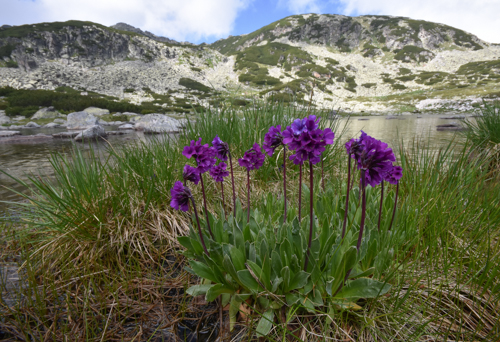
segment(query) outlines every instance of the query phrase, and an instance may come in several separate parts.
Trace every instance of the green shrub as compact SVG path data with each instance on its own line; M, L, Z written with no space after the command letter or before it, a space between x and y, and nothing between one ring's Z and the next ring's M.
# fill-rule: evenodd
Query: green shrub
M10 57L13 51L15 50L16 46L16 45L11 44L7 44L3 46L0 46L0 59L2 59L4 57Z
M11 68L17 68L19 67L17 62L15 61L9 60L11 61L7 61L6 63L6 67Z
M362 86L366 88L371 88L376 86L378 84L374 83L365 83L360 86Z
M392 84L392 88L396 90L403 90L408 88L404 85L400 84Z
M399 60L403 62L409 62L413 61L420 62L424 62L433 57L429 57L434 55L431 51L415 46L411 45L407 45L402 49L397 51L396 49L394 52L398 51L397 52L393 59ZM422 52L427 52L431 55L429 56L421 55Z
M203 92L211 92L211 89L203 84L195 80L188 78L181 78L178 84L187 88L187 89L200 91Z

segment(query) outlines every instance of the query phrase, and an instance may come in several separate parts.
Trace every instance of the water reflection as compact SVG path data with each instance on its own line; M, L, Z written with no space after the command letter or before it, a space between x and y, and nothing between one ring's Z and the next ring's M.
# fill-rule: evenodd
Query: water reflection
M430 146L442 146L447 144L453 139L459 139L462 137L455 131L437 131L436 126L438 125L454 123L460 125L462 120L449 120L433 115L413 115L409 116L398 116L393 119L388 119L382 116L374 117L351 117L345 135L345 139L358 136L361 130L377 139L382 140L393 146L402 139L406 145L417 137L424 138L427 143L428 141ZM345 122L347 119L341 119L341 128Z

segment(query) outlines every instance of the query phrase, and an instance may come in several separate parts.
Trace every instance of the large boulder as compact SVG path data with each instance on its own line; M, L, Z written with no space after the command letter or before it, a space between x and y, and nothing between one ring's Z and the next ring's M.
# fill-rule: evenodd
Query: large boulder
M85 109L84 108L84 112L86 112L93 115L98 116L106 115L110 114L109 110L105 109L103 109L95 107L89 107Z
M179 132L181 129L181 123L177 120L162 114L148 114L141 117L135 121L135 130L142 131L145 133L149 133L153 134L158 133L170 133Z
M67 129L72 130L76 129L80 130L84 130L99 124L98 119L94 116L84 111L78 112L70 113L67 117Z
M82 141L95 140L106 137L107 135L103 127L99 125L95 125L95 126L89 128L83 131L77 135L74 139L76 141Z
M52 107L49 107L43 108L39 110L33 115L31 119L35 120L42 119L63 118L67 117L66 116L62 114L51 106Z

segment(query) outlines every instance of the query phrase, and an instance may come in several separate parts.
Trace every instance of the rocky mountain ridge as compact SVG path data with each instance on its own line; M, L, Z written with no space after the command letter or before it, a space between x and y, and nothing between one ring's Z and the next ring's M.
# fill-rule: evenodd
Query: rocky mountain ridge
M88 22L47 23L0 28L0 67L0 85L24 89L55 89L59 87L69 87L83 92L92 91L138 103L157 100L154 94L166 94L206 105L210 102L196 90L184 85L192 84L240 98L249 101L254 97L286 101L308 101L312 99L318 106L329 108L340 106L348 110L373 112L414 110L420 108L419 103L430 98L443 99L443 103L458 99L475 101L481 97L494 97L500 95L497 87L500 76L500 47L483 41L471 34L445 25L399 17L381 16L351 16L306 14L286 17L249 34L222 39L209 45L183 45L122 23L110 27Z

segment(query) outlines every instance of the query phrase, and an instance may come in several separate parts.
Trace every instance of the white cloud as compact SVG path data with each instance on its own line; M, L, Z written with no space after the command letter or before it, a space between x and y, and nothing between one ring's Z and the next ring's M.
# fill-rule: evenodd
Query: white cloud
M477 35L479 38L491 43L500 43L500 0L415 0L411 1L391 0L337 0L333 2L344 6L342 12L347 15L376 14L411 17L409 18L420 19L449 25Z
M290 12L294 14L315 13L322 13L322 6L319 0L279 0L278 5L287 8Z
M38 0L34 1L18 0L0 0L2 11L0 15L0 22L7 23L12 15L23 16L23 22L11 23L16 24L24 24L29 17L30 22L52 21L81 20L97 22L109 26L121 21L142 29L177 40L186 40L197 41L203 38L228 35L231 31L239 11L243 10L252 0ZM4 11L4 3L8 6L10 12Z

